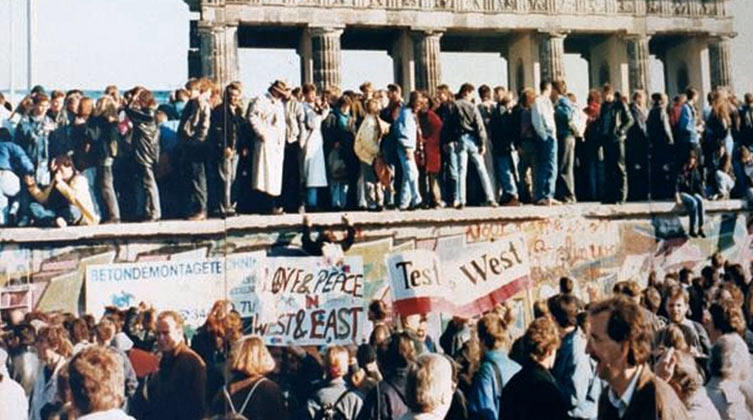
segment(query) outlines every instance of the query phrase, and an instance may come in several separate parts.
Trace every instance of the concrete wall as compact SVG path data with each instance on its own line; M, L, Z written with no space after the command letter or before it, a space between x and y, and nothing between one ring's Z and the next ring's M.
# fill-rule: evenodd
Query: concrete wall
M386 280L385 254L413 249L431 249L442 257L462 253L465 247L491 241L514 232L523 232L526 238L531 265L533 288L513 298L521 323L528 319L531 302L555 293L559 276L570 275L577 279L577 293L586 300L606 295L617 280L634 279L644 283L651 269L659 273L684 267L703 268L712 252L719 250L730 260L743 263L746 268L753 257L753 237L749 232L749 214L739 202L710 203L705 239L686 239L687 218L670 203L614 206L582 205L545 208L540 207L422 211L406 213L361 213L353 215L357 228L356 243L347 254L363 256L365 279L365 296L390 298ZM270 255L300 255L300 215L277 217L251 216L191 223L182 221L114 226L110 225L53 230L31 229L8 229L0 232L0 285L29 284L34 308L77 312L83 301L85 271L88 264L203 258L265 249ZM338 214L313 215L314 224L336 226L341 218Z

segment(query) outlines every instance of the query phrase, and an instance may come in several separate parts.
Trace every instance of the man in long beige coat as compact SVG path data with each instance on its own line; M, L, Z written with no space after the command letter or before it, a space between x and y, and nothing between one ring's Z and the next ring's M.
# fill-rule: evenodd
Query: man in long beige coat
M255 136L251 170L252 188L259 193L259 208L261 212L266 213L278 214L282 212L277 201L281 193L286 130L285 109L283 99L289 95L289 89L286 83L278 80L271 85L266 94L258 97L251 103L248 113L248 118Z

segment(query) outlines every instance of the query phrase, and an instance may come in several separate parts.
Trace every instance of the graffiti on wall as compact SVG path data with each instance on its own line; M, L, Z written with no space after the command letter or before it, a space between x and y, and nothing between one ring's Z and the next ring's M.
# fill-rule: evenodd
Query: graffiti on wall
M560 276L570 276L576 279L577 294L587 300L607 295L616 281L632 279L645 283L649 272L654 271L660 276L683 267L690 267L699 272L713 252L720 251L731 261L743 263L746 270L753 256L753 230L749 229L745 213L712 214L706 222L707 238L688 238L683 235L683 225L688 222L670 214L641 219L631 218L558 217L523 221L451 222L435 227L402 225L389 229L359 226L356 242L346 255L360 255L363 261L364 295L367 300L374 298L390 301L388 275L384 257L389 254L416 249L431 250L441 258L451 259L465 248L497 240L507 235L521 232L525 236L530 259L532 287L513 297L513 308L527 316L532 302L556 293ZM92 243L85 241L51 245L29 244L0 244L0 303L0 307L77 312L83 308L86 291L84 280L88 265L179 260L219 257L246 252L264 251L271 255L304 255L300 248L300 233L293 228L281 231L247 234L240 231L209 239L164 238L158 237L130 241L122 239Z

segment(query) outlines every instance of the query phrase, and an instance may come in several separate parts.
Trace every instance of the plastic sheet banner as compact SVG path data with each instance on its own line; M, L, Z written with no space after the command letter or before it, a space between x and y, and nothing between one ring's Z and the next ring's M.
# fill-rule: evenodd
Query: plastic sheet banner
M424 250L415 250L390 255L386 258L395 311L402 315L439 311L459 316L470 317L482 314L521 291L530 285L530 265L525 240L523 234L514 234L490 242L469 246L449 260L440 260L435 252Z
M271 257L266 259L266 274L264 278L264 296L271 296L270 307L274 313L273 319L259 315L252 317L252 332L263 337L268 345L320 345L361 343L365 339L367 327L365 313L363 264L361 257L348 257L335 261L320 257Z
M144 303L158 310L174 310L181 314L188 326L195 327L202 325L215 300L230 299L243 317L255 314L263 314L270 309L261 304L266 301L262 286L263 265L265 258L263 253L245 253L221 257L184 260L109 264L88 266L86 272L85 311L99 318L107 305L124 309Z

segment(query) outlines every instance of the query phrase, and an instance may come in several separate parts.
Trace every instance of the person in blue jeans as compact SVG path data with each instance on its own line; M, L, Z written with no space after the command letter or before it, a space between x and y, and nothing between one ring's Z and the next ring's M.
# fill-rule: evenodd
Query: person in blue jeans
M418 169L415 160L414 153L416 149L417 143L418 126L416 120L416 114L422 106L423 97L420 92L414 91L410 94L409 102L407 106L402 106L399 112L397 119L394 124L394 136L397 141L397 156L402 169L402 183L399 195L399 210L412 210L418 208L422 202L422 200L419 190Z
M474 376L468 397L468 408L469 418L484 420L495 420L499 418L502 390L509 381L521 368L519 364L509 358L503 347L508 339L508 334L500 317L495 313L489 313L479 320L477 327L477 332L483 355L480 367Z
M24 176L33 175L35 171L34 165L25 152L20 146L12 142L9 130L6 128L0 128L0 226L4 226L8 224L9 220L11 205L18 196L21 191L21 184L19 175Z
M703 227L705 216L704 204L703 202L705 190L703 180L698 170L697 159L695 151L690 150L687 155L687 159L685 163L678 172L676 183L676 201L678 205L683 205L689 214L689 235L692 237L705 237L705 233Z
M696 107L698 95L698 91L691 87L686 90L686 99L681 108L680 116L675 129L676 167L680 167L687 156L689 151L694 151L697 157L700 156L701 149L700 146L700 136L698 130L698 119Z
M466 201L466 180L469 158L474 164L481 182L485 197L485 205L493 207L497 206L487 169L483 157L486 151L485 147L487 135L483 119L478 108L470 101L475 89L473 85L466 83L461 86L459 93L460 98L455 103L452 114L448 118L447 124L451 124L451 132L456 136L450 140L446 147L449 153L449 169L451 173L451 178L455 180L456 186L453 192L453 206L458 209L464 208Z
M517 183L515 175L517 170L513 154L515 131L514 127L515 121L511 107L512 99L510 93L502 88L496 88L497 102L491 116L490 131L491 142L493 148L497 179L499 184L500 194L500 202L507 206L519 206Z
M557 173L557 133L554 114L554 106L552 102L552 84L548 81L542 81L540 85L540 95L535 99L532 109L532 124L538 138L536 143L537 151L537 160L534 193L536 205L546 205L544 206L560 204L554 197Z

